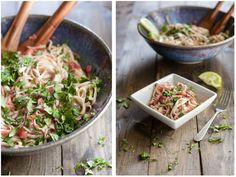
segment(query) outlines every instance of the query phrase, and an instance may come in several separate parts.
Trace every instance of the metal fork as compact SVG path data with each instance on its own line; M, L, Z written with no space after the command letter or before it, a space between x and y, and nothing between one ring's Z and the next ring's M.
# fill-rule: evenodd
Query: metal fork
M195 141L201 141L203 139L207 132L210 126L218 114L224 112L230 100L230 97L231 95L229 90L225 90L227 91L222 91L221 97L220 98L215 106L215 113L214 115L206 124L198 133L194 138Z

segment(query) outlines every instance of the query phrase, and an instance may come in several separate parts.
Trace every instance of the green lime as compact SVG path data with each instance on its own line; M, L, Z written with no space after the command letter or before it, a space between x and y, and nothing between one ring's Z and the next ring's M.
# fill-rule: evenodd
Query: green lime
M199 75L198 77L204 82L208 85L215 87L217 89L221 89L222 85L222 79L220 75L214 72L208 71L209 72L205 72Z
M147 31L148 36L152 38L153 39L158 39L159 35L159 32L155 25L149 20L147 18L143 18L141 19L139 24Z

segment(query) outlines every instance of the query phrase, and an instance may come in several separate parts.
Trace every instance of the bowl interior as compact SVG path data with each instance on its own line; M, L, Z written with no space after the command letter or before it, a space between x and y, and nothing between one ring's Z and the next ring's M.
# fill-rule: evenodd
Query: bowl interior
M210 13L212 9L210 8L203 7L183 6L176 6L174 7L170 7L155 11L154 11L150 13L145 17L148 18L159 30L165 24L185 23L188 24L196 24L196 25L206 16ZM229 35L230 37L234 36L234 19L235 18L231 17L224 30L225 31L229 31ZM217 22L226 14L223 12L219 12L219 13L216 18L215 22ZM145 36L147 36L146 31L138 25L138 29L141 34Z
M112 69L111 60L111 54L108 48L102 40L94 33L81 25L72 22L65 19L57 29L51 39L54 44L60 44L67 43L74 53L78 53L80 57L79 62L84 69L88 65L92 65L92 73L99 77L103 82L103 87L98 95L97 101L94 107L98 112L94 117L72 133L61 138L58 141L46 143L46 144L33 147L16 149L10 148L2 148L2 152L21 152L34 151L58 144L70 139L71 135L74 136L80 133L86 127L94 121L105 107L109 101L111 96L111 67ZM21 38L21 41L23 41L29 36L38 30L48 18L48 16L30 15L24 27ZM1 24L1 33L3 37L13 20L13 17L3 17ZM26 150L19 150L24 149Z

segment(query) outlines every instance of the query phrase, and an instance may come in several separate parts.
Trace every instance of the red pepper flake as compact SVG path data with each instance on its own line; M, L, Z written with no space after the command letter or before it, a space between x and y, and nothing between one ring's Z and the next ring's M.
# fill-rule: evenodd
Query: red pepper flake
M90 75L90 74L92 70L92 66L91 65L87 65L85 69L86 74L89 75Z

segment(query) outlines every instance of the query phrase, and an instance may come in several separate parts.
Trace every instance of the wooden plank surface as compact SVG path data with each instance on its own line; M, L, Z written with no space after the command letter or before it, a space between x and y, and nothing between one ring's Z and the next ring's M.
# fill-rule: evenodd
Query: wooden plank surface
M88 159L92 160L97 157L101 157L105 159L111 163L111 142L112 144L111 137L111 126L107 126L107 125L111 125L112 121L111 116L111 105L108 110L101 119L97 121L94 125L75 139L69 142L64 144L62 147L62 157L63 174L66 175L75 175L75 171L74 168L76 163L80 161L84 161ZM96 174L101 175L110 175L111 173L111 169L107 169L100 171L96 171L95 175ZM103 148L102 146L98 144L99 137L105 137L105 145Z
M61 152L61 148L60 146L55 148L44 151L34 155L28 156L20 156L16 157L12 156L13 157L6 156L2 156L2 174L7 175L7 174L16 175L61 175L61 168L60 170L61 164L61 155L60 157Z
M224 138L224 143L215 145L208 142L209 134L201 143L197 143L193 149L191 155L188 151L189 143L192 142L194 136L198 131L214 113L213 107L208 109L187 123L177 130L173 130L164 124L150 116L134 104L131 103L130 107L127 109L117 105L117 174L122 175L216 175L221 174L230 175L234 174L233 167L233 159L234 155L233 150L233 131L224 131L221 136ZM234 71L233 54L232 49L223 53L213 60L193 65L185 65L166 60L159 56L157 58L155 53L138 34L136 27L138 19L154 9L176 5L187 4L191 6L192 2L183 2L133 2L117 2L117 36L119 37L117 45L117 97L126 97L154 81L170 73L176 73L196 82L200 82L197 77L200 73L210 70L220 73L225 80L225 86L232 86L233 82ZM150 153L152 159L156 159L156 161L144 162L139 161L138 156L143 151ZM223 120L233 125L233 117L234 113L233 106L233 99L231 99L229 110L231 119ZM163 144L162 148L153 147L151 144L153 137L158 137ZM216 4L213 2L194 2L194 5L200 5L212 7ZM168 163L175 161L176 158L179 164L172 170L168 172ZM122 141L124 138L128 140L128 151L122 150ZM228 9L231 4L225 3L223 9ZM222 120L217 118L216 123ZM230 89L233 96L233 88ZM227 60L227 65L223 63Z
M112 124L111 105L108 109L98 121L87 130L73 140L62 146L47 150L35 155L16 157L2 156L2 174L8 174L9 172L13 175L75 175L74 167L77 162L89 159L94 159L97 157L102 157L111 163L111 128ZM81 23L95 32L105 41L107 45L111 48L111 2L81 2L74 7L74 8L67 17L68 18ZM58 6L60 2L37 2L33 7L32 12L39 14L51 14ZM19 7L20 2L4 2L2 5L2 16L14 15ZM106 143L104 147L100 147L97 143L100 136L106 137ZM100 171L96 171L95 174L111 175L111 169L107 169Z
M206 138L206 139L200 142L201 152L203 174L210 175L230 175L234 174L234 135L233 131L225 131L217 134L213 134L209 133ZM229 112L229 117L225 120L220 114L216 119L213 124L226 123L231 124L229 125L234 125L234 98L233 100L234 94L234 62L233 57L234 59L234 53L230 50L220 54L217 58L217 61L213 61L208 64L211 66L205 66L207 67L202 70L206 70L210 67L213 71L219 72L223 77L224 89L229 89L231 93L231 100L227 109L228 114ZM198 124L199 129L204 126L207 121L210 117L208 116L214 114L213 108L197 116ZM220 144L209 144L207 141L207 137L212 137L220 137L224 139L224 142Z

